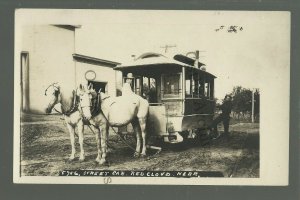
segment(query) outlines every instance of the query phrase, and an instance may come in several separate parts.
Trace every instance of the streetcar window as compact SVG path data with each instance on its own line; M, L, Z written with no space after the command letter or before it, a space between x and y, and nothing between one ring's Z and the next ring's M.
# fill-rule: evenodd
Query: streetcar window
M185 85L186 89L185 92L187 97L191 96L192 95L191 91L192 83L191 85L191 80L186 80L186 84Z
M194 98L198 98L199 96L199 78L198 73L195 73L193 77L194 78L193 82L194 82L193 96Z
M157 103L157 93L156 84L156 80L154 78L150 78L150 87L148 97L149 95L148 100L150 103Z
M141 78L136 78L135 81L135 93L141 96L142 95L141 90Z
M204 95L205 97L209 97L210 95L210 86L209 82L206 81L204 87Z
M156 80L153 78L147 77L143 77L143 88L142 92L143 94L142 96L146 99L147 99L149 103L156 103L157 101L156 83Z
M195 78L194 76L198 74L194 74L193 69L186 68L185 77L185 93L186 97L193 97L193 96L195 93Z
M213 101L214 97L214 80L212 79L210 83L210 99L212 99Z
M214 92L213 87L214 89L214 84L213 79L206 79L204 85L204 95L206 98L213 99L214 97Z
M165 98L169 98L180 97L180 89L181 91L180 84L180 74L168 74L163 76L163 91L162 91L164 99Z
M143 87L142 91L143 95L142 95L145 99L147 95L148 95L149 91L149 80L151 80L147 77L143 77Z
M209 93L209 85L208 87L206 82L205 84L205 77L202 75L197 71L193 69L186 69L185 82L185 94L187 98L199 98L204 96ZM206 91L205 89L206 87Z
M198 75L198 79L197 86L198 97L200 97L204 96L204 78L202 76Z

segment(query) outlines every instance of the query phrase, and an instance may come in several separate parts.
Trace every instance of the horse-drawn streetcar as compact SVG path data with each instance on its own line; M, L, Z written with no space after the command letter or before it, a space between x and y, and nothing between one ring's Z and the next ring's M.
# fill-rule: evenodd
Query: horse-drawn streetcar
M129 145L134 151L134 156L146 156L146 148L158 148L148 144L146 140L148 136L161 139L166 142L173 143L179 143L189 138L197 138L202 132L206 132L213 119L215 105L214 96L214 76L203 69L203 64L198 61L182 55L175 55L172 60L160 54L148 53L140 56L131 64L117 67L114 69L122 72L123 78L122 96L118 97L112 97L100 91L95 91L90 83L86 88L83 83L74 91L68 93L65 87L57 83L53 83L46 88L45 95L48 99L48 105L45 110L49 114L56 104L60 103L61 107L61 114L63 114L70 133L70 138L72 150L69 160L74 160L75 156L75 127L77 127L80 146L80 160L85 160L85 155L83 145L83 132L84 122L88 125L95 134L96 138L98 153L96 160L100 165L106 163L109 127L113 127L118 128L118 135L123 132L135 132L137 140L135 149Z
M178 143L188 138L195 138L200 134L207 131L209 126L212 122L215 108L214 91L214 79L217 77L205 71L204 64L195 59L182 55L175 55L171 60L163 55L154 53L147 53L140 56L131 63L113 68L122 72L123 84L127 79L131 79L131 85L133 92L147 99L149 103L149 114L146 128L149 136L156 136L163 139L165 142L174 143ZM119 132L133 132L129 124L127 127L119 128Z

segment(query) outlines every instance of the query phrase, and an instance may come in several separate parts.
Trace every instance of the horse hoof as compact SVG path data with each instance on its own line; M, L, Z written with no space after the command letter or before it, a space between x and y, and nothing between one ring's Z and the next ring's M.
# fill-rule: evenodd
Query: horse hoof
M142 158L144 158L148 155L144 154L141 154L140 157Z
M215 136L213 136L212 140L216 140L220 138L220 134L219 134Z
M135 152L133 156L135 158L139 158L140 157L140 153L136 152Z
M71 162L75 160L75 157L69 157L68 161Z
M107 151L107 153L112 153L113 151L113 149L112 148L108 148Z
M79 158L79 162L84 162L85 160L85 158Z
M103 165L101 166L105 165L103 166L108 165L108 162L106 160L102 159L99 161L99 165Z

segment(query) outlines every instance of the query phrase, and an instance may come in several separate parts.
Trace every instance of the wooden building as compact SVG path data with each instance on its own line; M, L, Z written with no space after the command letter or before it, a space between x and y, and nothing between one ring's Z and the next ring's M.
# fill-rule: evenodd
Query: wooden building
M116 95L115 84L115 71L112 69L120 63L92 57L84 55L76 54L75 45L76 29L80 28L80 26L68 25L30 25L22 27L22 31L21 38L17 39L21 41L21 48L16 50L20 60L21 78L20 84L21 90L21 110L24 112L37 113L44 114L44 91L51 83L58 82L71 91L77 87L79 83L86 83L91 82L98 89L100 88L110 95Z

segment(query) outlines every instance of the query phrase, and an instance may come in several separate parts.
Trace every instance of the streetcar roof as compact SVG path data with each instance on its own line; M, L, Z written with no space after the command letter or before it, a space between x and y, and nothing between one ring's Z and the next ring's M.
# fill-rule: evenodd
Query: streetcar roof
M149 71L155 72L154 71L163 73L166 72L172 72L175 70L179 70L183 67L189 68L193 68L194 70L211 77L216 78L215 76L205 71L200 69L193 66L193 64L195 61L194 59L178 54L173 57L173 59L171 59L161 54L153 53L145 53L147 54L143 54L133 61L132 62L121 65L114 68L115 70L119 70L125 72L137 72L144 73L142 72L149 73ZM198 62L198 66L204 66L205 64Z

